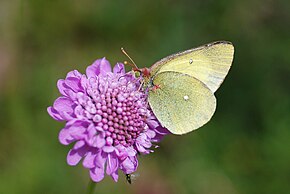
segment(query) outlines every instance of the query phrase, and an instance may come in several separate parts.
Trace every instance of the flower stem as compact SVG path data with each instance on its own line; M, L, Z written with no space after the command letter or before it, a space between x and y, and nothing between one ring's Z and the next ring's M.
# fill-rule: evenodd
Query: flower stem
M87 194L93 194L95 189L96 183L94 182L90 179L89 183L88 184Z

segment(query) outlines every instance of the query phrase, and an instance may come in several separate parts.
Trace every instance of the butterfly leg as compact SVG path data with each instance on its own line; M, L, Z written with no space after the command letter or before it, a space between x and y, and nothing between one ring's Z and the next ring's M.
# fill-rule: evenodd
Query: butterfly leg
M150 89L154 92L156 92L156 90L161 88L160 85L155 85Z
M144 84L144 80L142 80L138 89L139 92L142 88Z

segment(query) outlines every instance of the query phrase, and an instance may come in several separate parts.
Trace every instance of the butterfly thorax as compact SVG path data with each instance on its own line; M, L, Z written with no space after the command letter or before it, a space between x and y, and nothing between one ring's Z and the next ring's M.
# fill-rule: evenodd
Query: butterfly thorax
M149 78L150 76L150 70L149 69L145 67L145 68L140 69L141 73L142 76L145 77Z

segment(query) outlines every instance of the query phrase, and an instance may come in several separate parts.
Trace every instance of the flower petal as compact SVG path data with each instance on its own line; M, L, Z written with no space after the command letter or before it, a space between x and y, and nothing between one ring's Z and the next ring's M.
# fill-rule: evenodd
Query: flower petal
M157 121L152 119L148 119L147 122L148 126L152 129L154 129L159 126L160 126Z
M118 159L116 155L113 152L112 154L108 154L107 165L106 172L109 176L110 175L116 171L117 171L119 163L118 164Z
M118 63L114 66L113 71L113 73L117 74L118 73L124 74L125 72L125 68L123 63Z
M87 79L85 75L82 75L81 80L80 78L80 83L82 88L86 88L87 86Z
M152 130L148 130L145 132L146 134L150 139L155 137L156 134L155 131Z
M124 160L120 166L122 171L126 174L130 174L136 171L138 166L138 161L136 157L129 157L125 160Z
M63 119L67 119L66 118L68 115L73 116L74 114L74 106L75 106L74 102L69 99L70 98L64 97L60 97L56 99L53 105L53 108L57 111L58 111L60 115L61 115ZM68 114L63 114L66 113Z
M141 153L147 153L147 151L143 146L138 143L136 143L137 150Z
M95 163L97 167L104 169L104 166L107 159L107 153L105 153L101 151L99 151L96 155L95 159Z
M170 132L165 128L160 126L156 128L155 127L154 131L159 134L164 135L170 134Z
M111 176L116 183L118 180L118 170L117 170L111 174Z
M113 152L115 149L113 146L105 146L102 148L104 152L109 153Z
M129 147L126 148L126 149L128 156L135 156L137 153L135 149L131 146Z
M105 75L108 73L106 72L111 72L111 66L109 62L109 61L106 60L105 57L104 58L96 60L92 65L88 66L86 70L86 76L87 74L88 78L90 77L94 77L100 75Z
M64 80L64 81L67 86L75 92L79 92L84 90L83 89L80 83L80 78L70 77L69 77Z
M95 145L97 148L102 148L106 143L105 138L104 140L104 136L103 138L101 134L100 134L96 136L96 140Z
M66 85L64 80L63 79L59 79L57 83L57 86L59 91L62 95L67 96L66 92L65 91L69 89L67 85Z
M76 70L75 70L68 72L66 78L70 77L79 78L83 75L82 74Z
M75 150L79 149L85 145L85 141L81 140L79 141L77 141L74 146L73 149Z
M95 167L95 163L94 163L96 155L97 154L94 154L90 151L85 157L83 161L83 166L86 168L93 168Z
M104 169L97 167L90 169L90 176L92 180L96 182L100 182L104 177Z
M65 145L69 145L71 143L75 141L75 139L70 135L70 131L66 128L63 128L60 132L58 138L61 144Z
M67 145L74 141L85 138L86 135L85 134L87 128L89 124L87 122L81 121L75 121L72 125L68 125L60 131L59 136L59 140L62 144Z
M58 111L57 111L52 107L51 106L47 108L47 111L52 118L58 121L63 121L64 119L59 115Z
M75 150L76 149L71 149L68 154L67 157L67 163L72 166L77 165L82 158L86 154L87 150L86 146L84 146L80 148Z

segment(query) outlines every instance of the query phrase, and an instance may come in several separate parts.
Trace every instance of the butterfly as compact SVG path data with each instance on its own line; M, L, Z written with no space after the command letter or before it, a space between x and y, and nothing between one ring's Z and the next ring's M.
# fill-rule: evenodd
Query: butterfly
M229 71L233 60L234 52L234 48L232 43L227 41L217 41L202 46L177 53L166 57L155 63L149 68L144 68L140 69L136 67L132 70L140 72L144 80L144 87L149 88L148 97L149 104L153 112L163 127L167 128L171 133L179 135L187 133L199 128L208 122L212 117L216 108L216 99L214 94L224 80Z

